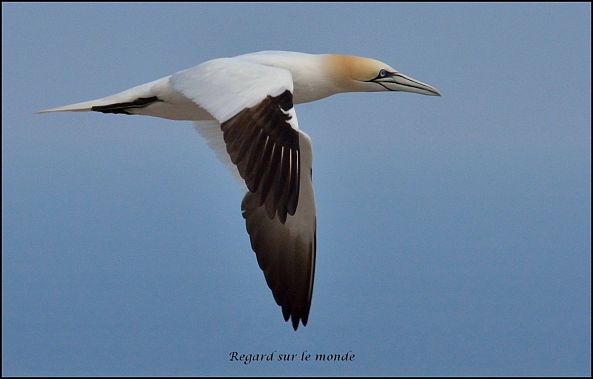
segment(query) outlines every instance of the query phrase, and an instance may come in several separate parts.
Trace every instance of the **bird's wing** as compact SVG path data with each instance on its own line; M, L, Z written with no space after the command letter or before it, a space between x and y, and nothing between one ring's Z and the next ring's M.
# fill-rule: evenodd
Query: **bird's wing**
M311 175L312 169L312 157L310 140L307 135L299 130L292 99L293 82L289 71L282 69L231 58L210 61L196 67L172 75L171 82L173 88L209 112L219 122L227 153L232 163L236 166L248 189L242 203L242 210L253 249L277 304L281 306L285 320L292 319L293 329L297 328L300 320L306 326L311 303L316 249L316 226L314 198Z

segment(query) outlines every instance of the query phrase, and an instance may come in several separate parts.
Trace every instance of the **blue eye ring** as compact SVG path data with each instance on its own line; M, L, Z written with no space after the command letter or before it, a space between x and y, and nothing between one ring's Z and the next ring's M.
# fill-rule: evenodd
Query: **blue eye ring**
M379 72L378 76L379 78L383 78L388 76L388 72L384 69L381 69Z

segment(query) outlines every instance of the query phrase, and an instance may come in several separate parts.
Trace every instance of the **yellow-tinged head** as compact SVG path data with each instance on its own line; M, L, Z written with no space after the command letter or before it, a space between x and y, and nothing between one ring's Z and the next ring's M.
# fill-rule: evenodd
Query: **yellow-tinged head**
M440 92L433 87L402 74L390 66L380 61L374 59L356 56L346 55L326 55L329 70L334 73L336 82L342 91L347 92L401 91L417 93L427 95L440 96Z

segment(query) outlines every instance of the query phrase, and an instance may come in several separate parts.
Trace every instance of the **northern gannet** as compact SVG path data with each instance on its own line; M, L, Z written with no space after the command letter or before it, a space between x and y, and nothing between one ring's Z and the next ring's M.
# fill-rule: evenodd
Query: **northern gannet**
M404 91L427 95L440 96L439 92L431 86L404 75L390 66L375 59L346 55L324 54L320 55L279 51L264 51L227 58L213 59L196 66L104 98L43 110L38 112L90 111L119 114L152 116L175 120L193 120L196 129L241 182L246 191L241 206L252 248L276 302L281 307L285 321L291 320L295 331L301 321L305 327L308 320L313 290L316 250L316 214L312 181L312 152L310 137L299 129L294 104L306 103L344 92Z

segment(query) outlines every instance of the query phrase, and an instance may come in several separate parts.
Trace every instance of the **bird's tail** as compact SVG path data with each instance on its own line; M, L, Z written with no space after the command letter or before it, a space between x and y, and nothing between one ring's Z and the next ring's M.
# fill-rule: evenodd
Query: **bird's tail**
M155 94L155 87L163 84L169 77L165 77L152 82L137 86L122 92L102 98L68 105L41 110L35 113L64 112L79 112L96 111L106 113L112 113L131 114L130 111L136 108L142 108L159 100Z
M41 113L60 112L80 112L91 111L94 106L101 104L103 99L94 100L83 102L73 104L57 107L45 109L35 112L39 114Z

